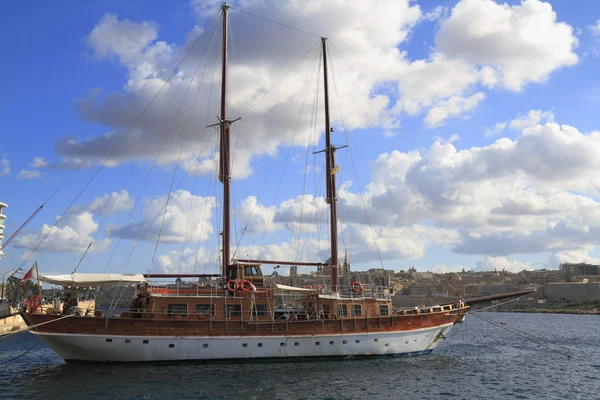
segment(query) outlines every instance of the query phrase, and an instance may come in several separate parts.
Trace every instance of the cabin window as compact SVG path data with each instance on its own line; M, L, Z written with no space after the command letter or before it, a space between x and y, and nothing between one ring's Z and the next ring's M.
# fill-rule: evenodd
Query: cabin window
M340 304L339 307L339 315L342 316L347 316L348 314L348 308L346 304Z
M187 315L187 304L169 304L168 307L168 315Z
M381 305L380 308L380 316L388 316L388 306L386 305Z
M246 277L253 276L262 276L260 269L258 266L245 266L244 270L244 274Z
M226 305L225 310L225 316L228 317L241 316L241 305L237 304L234 304L230 305Z
M265 304L255 304L253 308L253 315L256 316L267 316L268 314L267 305Z
M362 309L361 305L357 304L353 304L352 307L352 315L355 316L361 316L361 313Z
M213 304L197 304L196 307L196 311L197 315L207 315L214 316L215 310L215 305Z

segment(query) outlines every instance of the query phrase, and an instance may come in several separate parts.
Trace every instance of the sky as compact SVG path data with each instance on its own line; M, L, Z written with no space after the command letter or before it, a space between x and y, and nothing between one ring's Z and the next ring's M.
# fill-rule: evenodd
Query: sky
M324 262L329 256L328 207L323 198L324 156L316 152L324 148L324 113L320 36L327 37L333 144L346 147L336 151L340 253L348 252L353 270L376 268L431 271L557 269L561 262L600 262L600 177L600 122L595 118L600 101L600 3L592 0L512 1L475 0L295 1L244 0L231 2L228 86L228 116L242 118L232 125L233 216L232 249L235 257ZM0 270L30 266L36 259L43 273L98 272L219 272L222 196L216 173L218 147L214 127L219 113L220 1L109 1L101 2L15 2L5 5L0 21L3 87L0 93L0 201L8 203L5 238L9 236L43 203L43 209L4 251Z

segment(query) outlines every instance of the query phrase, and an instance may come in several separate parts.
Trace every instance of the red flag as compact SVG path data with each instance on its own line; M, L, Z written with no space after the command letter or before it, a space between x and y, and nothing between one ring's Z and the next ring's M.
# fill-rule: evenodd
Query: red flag
M24 275L20 282L20 284L22 284L26 281L32 279L33 275L33 271L34 267L33 265L30 270Z

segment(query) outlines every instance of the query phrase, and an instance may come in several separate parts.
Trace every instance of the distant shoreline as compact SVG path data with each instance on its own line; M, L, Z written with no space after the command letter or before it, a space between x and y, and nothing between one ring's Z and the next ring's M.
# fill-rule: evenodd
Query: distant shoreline
M591 310L577 309L573 310L563 309L516 309L514 310L498 310L495 312L503 312L526 313L531 313L554 314L567 314L588 315L600 315L600 310Z

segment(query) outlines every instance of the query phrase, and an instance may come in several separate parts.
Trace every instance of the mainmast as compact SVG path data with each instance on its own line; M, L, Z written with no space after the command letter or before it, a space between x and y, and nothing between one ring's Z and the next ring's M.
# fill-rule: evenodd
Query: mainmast
M221 91L220 124L220 154L219 179L223 184L223 220L222 243L222 276L226 277L230 259L230 187L231 183L230 166L230 131L229 127L232 121L226 119L227 112L226 108L227 104L227 85L228 37L228 11L230 6L226 3L221 6L222 12L222 68Z
M331 133L333 130L330 125L328 83L327 56L327 38L322 38L323 67L324 73L324 93L325 115L325 137L326 141L325 145L326 165L326 201L330 207L330 240L331 254L330 258L331 280L332 292L338 293L338 260L337 229L336 184L335 175L337 171L335 164L335 152L336 148L331 144Z

